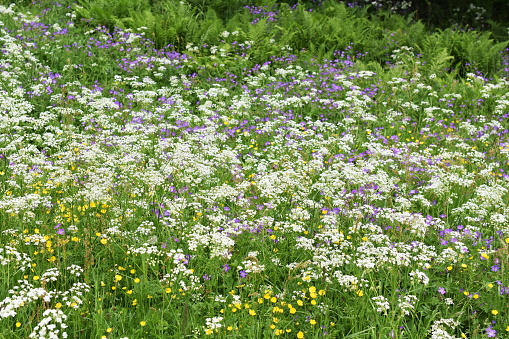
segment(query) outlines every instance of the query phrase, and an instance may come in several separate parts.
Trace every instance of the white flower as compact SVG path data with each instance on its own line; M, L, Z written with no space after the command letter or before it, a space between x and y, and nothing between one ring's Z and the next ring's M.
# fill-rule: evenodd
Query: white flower
M376 297L371 298L374 302L377 307L377 312L383 312L386 314L388 313L386 312L390 309L390 305L388 301L384 296L381 295Z

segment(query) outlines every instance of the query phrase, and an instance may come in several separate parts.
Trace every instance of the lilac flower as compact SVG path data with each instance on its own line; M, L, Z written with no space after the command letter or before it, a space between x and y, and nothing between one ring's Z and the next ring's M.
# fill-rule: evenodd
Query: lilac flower
M241 270L239 273L240 277L243 278L247 277L248 274L245 270Z
M61 225L60 223L58 224L53 228L57 230L56 233L60 235L61 235L65 234L65 229L60 227Z
M223 271L226 272L227 272L231 269L229 265L227 264L226 264L221 267L223 267Z
M438 290L439 293L443 295L446 294L446 291L444 287L439 287Z
M496 337L497 331L492 328L492 325L491 325L485 330L488 337Z

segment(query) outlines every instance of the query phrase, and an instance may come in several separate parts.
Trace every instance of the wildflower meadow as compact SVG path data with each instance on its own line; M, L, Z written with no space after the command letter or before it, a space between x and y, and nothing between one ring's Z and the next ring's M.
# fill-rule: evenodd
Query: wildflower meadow
M329 1L307 5L258 1L260 5L241 6L238 13L200 9L197 1L42 1L0 2L0 338L108 338L115 339L196 338L509 338L509 55L506 42L492 39L488 33L454 28L432 31L401 13L380 10L378 17L371 7Z

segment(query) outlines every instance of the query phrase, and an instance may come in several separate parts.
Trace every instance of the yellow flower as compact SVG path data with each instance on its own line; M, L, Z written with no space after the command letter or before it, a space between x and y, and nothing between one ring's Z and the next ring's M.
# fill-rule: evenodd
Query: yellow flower
M210 335L214 332L210 329L206 329L205 332L206 335Z
M256 315L256 311L252 309L250 309L249 312L250 315L252 316Z
M18 329L21 325L21 323L20 322L16 322L16 324L15 324Z
M311 318L310 323L311 325L315 325L316 324L316 320L312 319Z
M141 321L140 324L140 326L143 326L141 327L146 326L146 321Z
M115 282L119 282L118 281L122 280L122 276L120 275L115 275L114 280Z
M297 338L301 339L304 338L304 333L301 331L300 330L297 334Z
M103 244L105 244L109 241L108 240L104 238L103 238L100 240L101 244L105 245Z
M492 310L491 313L494 315L496 315L500 312L497 310Z
M106 331L108 333L112 332L112 328L107 328Z

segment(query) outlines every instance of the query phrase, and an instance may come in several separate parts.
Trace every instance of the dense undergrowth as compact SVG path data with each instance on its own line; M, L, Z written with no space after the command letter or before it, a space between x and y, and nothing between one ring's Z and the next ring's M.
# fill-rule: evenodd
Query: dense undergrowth
M355 6L337 1L329 1L307 4L290 4L273 0L258 1L256 5L247 5L241 1L216 1L208 2L196 1L182 2L169 1L107 0L95 1L81 0L74 7L81 24L88 22L91 28L101 25L113 31L115 27L137 29L145 26L145 34L153 41L156 48L162 48L170 45L178 51L184 51L190 43L196 46L221 46L222 32L239 32L238 40L253 42L246 52L252 64L263 63L278 52L276 46L283 47L287 46L296 54L306 54L331 59L335 51L348 49L353 42L355 51L362 51L365 61L383 64L391 62L390 55L401 46L412 46L421 63L433 62L464 77L468 73L476 70L487 76L493 76L500 68L500 54L506 45L508 36L501 35L502 40L495 44L491 32L480 33L462 26L440 30L432 29L416 19L414 14L400 15L388 9L382 10L372 6Z
M0 72L0 338L463 338L508 337L509 329L509 244L509 134L508 61L504 43L491 41L488 33L450 29L431 31L423 24L399 15L325 2L315 8L264 2L239 12L220 7L222 2L213 2L213 12L201 2L135 1L105 2L35 1L0 7Z

